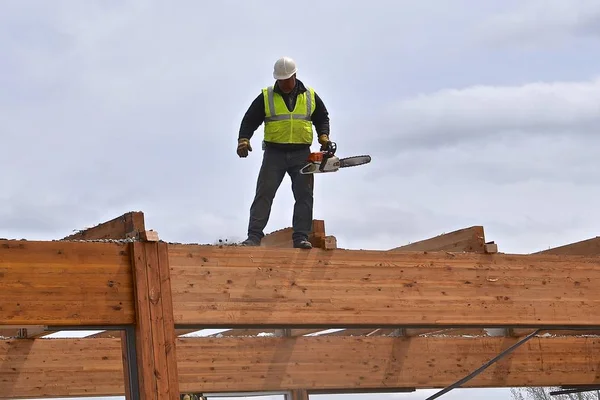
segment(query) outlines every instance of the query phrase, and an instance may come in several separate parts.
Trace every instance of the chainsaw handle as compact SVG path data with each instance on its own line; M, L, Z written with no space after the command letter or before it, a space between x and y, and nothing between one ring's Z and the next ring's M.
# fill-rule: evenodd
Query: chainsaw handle
M322 150L323 154L322 159L320 163L319 169L322 173L326 165L328 159L334 156L337 149L337 146L335 142L333 142L329 141L324 147L326 148Z
M321 147L321 151L329 155L330 156L334 155L337 149L337 144L334 142L329 141L328 143Z

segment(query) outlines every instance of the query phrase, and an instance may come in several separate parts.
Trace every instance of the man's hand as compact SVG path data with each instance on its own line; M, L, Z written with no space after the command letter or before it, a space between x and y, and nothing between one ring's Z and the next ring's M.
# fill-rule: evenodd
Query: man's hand
M330 142L329 138L327 134L321 134L318 139L318 141L321 145L321 149L319 150L323 151L327 150L328 147Z
M248 156L250 150L252 152L252 148L248 139L242 138L238 139L237 153L240 158L244 158Z

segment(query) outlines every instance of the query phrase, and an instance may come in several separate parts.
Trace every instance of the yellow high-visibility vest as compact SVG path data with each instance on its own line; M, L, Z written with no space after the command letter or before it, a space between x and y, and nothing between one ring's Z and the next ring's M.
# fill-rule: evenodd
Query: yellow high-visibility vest
M313 133L311 117L315 109L315 93L312 88L308 88L307 91L298 95L296 104L294 110L290 113L282 97L279 93L275 93L272 86L262 89L265 110L264 133L264 141L278 143L312 144L313 140Z

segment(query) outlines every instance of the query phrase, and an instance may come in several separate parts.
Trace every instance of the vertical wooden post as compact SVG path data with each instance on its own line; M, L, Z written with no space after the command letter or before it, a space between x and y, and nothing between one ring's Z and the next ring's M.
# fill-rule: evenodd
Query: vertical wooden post
M303 389L297 389L291 391L291 399L288 400L309 400L309 396L307 391Z
M295 389L291 391L285 396L285 400L309 400L309 398L308 391L304 389ZM290 329L283 329L282 334L283 336L287 337L291 337L292 335L292 330Z
M178 374L177 369L175 346L175 334L167 244L163 242L142 242L138 241L131 244L132 248L133 266L136 306L136 342L140 395L142 400L179 400Z

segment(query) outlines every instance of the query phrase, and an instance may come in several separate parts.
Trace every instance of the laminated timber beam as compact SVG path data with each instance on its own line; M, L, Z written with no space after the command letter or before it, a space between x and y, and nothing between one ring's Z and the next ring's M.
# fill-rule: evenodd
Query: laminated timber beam
M457 230L413 243L390 250L391 251L420 251L425 252L434 251L466 252L485 253L493 253L497 252L497 246L494 242L486 243L483 226L473 226L466 228ZM433 328L434 329L414 330L400 329L395 333L403 335L409 335L426 334L432 332L439 332L439 329ZM341 332L335 332L336 335L355 335L366 334L361 330L347 329ZM389 330L380 330L367 333L370 335L390 335ZM482 333L484 329L480 329L478 334Z
M518 341L511 338L427 338L317 336L292 338L197 338L181 339L178 345L181 367L180 377L181 387L187 391L196 391L195 385L204 392L234 391L269 391L303 389L309 391L325 390L435 388L445 387L464 377ZM597 384L600 380L598 361L600 354L600 339L582 338L540 338L536 337L469 382L464 387L495 387L550 386L559 382L576 381L580 384Z
M495 337L460 338L430 337L371 337L318 336L314 337L177 338L178 389L184 393L263 392L305 389L309 392L367 390L394 390L444 388L472 372L517 342L517 338ZM76 396L117 396L125 394L120 340L111 338L80 339L24 339L0 340L0 399ZM535 337L466 383L464 387L479 388L600 384L600 338L572 337Z
M591 257L596 256L600 256L600 236L572 243L556 247L533 253L535 255L546 254L557 255L586 256ZM520 337L525 336L531 333L531 329L510 329L509 334L516 337ZM594 335L600 335L600 329L596 330L591 330L583 332L579 332L579 334ZM573 331L559 331L555 334L573 334Z
M78 396L117 396L125 394L124 373L121 343L120 339L43 339L20 339L0 340L0 399Z
M50 242L11 240L0 240L0 325L19 325L24 327L44 325L63 326L96 325L121 325L134 323L134 306L132 272L129 247L120 243L79 243L55 241Z
M303 328L434 327L600 327L600 293L594 283L600 278L600 257L541 255L483 254L435 252L397 252L335 249L331 251L313 250L254 248L196 245L170 245L169 250L175 323L181 328L203 327L250 328Z
M329 250L334 249L337 245L337 240L335 237L326 235L325 226L325 220L315 220L312 223L312 229L309 235L309 240L314 247ZM293 244L292 237L293 229L290 227L278 230L265 235L261 243L262 246L274 248L293 248ZM231 330L209 336L255 336L261 334L274 335L279 336L285 334L279 329L231 329ZM285 333L289 336L300 336L321 331L323 329L293 329ZM179 332L186 333L192 332L194 330L179 330Z

